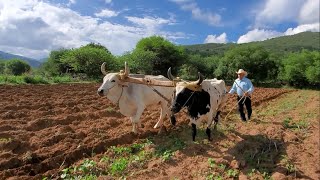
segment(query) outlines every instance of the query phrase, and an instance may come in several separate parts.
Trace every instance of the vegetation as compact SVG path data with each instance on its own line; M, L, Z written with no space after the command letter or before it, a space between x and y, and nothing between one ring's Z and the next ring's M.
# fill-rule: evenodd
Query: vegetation
M156 75L166 75L168 67L172 67L172 73L186 80L195 80L197 77L197 72L201 72L206 78L216 78L223 79L230 84L236 77L235 72L241 68L249 72L248 77L252 80L255 85L272 84L273 86L280 85L288 85L298 87L319 87L320 81L320 56L319 33L304 32L296 35L276 38L260 42L256 42L238 45L234 44L208 44L188 46L177 46L161 37L157 36L153 36L141 39L137 44L135 49L120 56L113 56L107 48L99 44L91 43L82 47L73 49L60 49L51 52L48 59L40 68L36 70L19 60L0 61L0 73L7 77L2 79L1 83L13 83L7 75L11 75L34 74L31 79L29 75L16 83L48 83L48 81L42 79L57 79L54 77L71 77L78 80L101 80L100 66L103 62L107 62L107 71L112 72L116 72L124 68L124 62L128 62L131 73L149 74Z

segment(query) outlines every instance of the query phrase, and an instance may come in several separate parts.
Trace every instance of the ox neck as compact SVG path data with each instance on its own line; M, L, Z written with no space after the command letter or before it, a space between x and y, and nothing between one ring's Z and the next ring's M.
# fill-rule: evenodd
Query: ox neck
M107 96L110 101L118 106L119 106L119 101L120 101L123 94L123 88L124 86L122 85L117 86L122 89L121 90L119 96L112 95L108 94ZM111 88L110 91L119 92L118 88Z

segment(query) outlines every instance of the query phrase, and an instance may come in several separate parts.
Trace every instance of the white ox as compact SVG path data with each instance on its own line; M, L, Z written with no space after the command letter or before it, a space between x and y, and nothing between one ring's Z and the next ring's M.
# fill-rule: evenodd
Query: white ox
M206 133L210 141L211 139L211 132L210 127L214 120L214 127L216 127L221 109L225 106L227 99L225 83L223 80L212 79L208 79L204 80L201 74L199 72L199 79L194 82L176 82L175 96L172 102L171 110L173 114L179 112L183 107L187 108L190 119L192 127L192 138L195 142L196 131L196 127L198 123L207 118L207 126ZM168 73L169 79L173 80L174 78L171 73L171 68L169 68Z
M102 84L98 89L97 93L101 96L105 96L113 103L119 105L120 113L125 116L130 117L133 127L132 131L137 134L140 124L140 118L144 110L148 106L158 104L160 103L161 107L160 117L154 128L163 127L163 120L166 114L169 116L171 114L167 99L168 100L171 100L173 95L174 87L151 86L142 84L138 84L129 82L125 82L121 80L120 73L106 73L105 68L105 62L101 66L101 71L105 76ZM129 74L129 70L126 63L125 66L125 74L130 77L145 78L164 81L171 81L165 77L161 75L157 76L133 74ZM158 94L152 89L155 89L160 94Z

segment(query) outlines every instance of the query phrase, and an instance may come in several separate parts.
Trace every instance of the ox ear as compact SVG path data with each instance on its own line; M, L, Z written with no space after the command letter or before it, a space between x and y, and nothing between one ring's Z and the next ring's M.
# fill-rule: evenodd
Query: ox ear
M172 74L171 71L171 67L170 67L167 72L168 80L169 78L172 82L175 78Z
M126 77L129 76L130 70L128 66L127 62L125 62L125 75Z
M203 81L203 76L199 71L198 73L198 77L199 77L197 81L195 82L197 85L201 85L201 84Z
M107 74L105 66L106 65L106 61L105 63L104 61L100 68L101 71L103 75L106 75Z

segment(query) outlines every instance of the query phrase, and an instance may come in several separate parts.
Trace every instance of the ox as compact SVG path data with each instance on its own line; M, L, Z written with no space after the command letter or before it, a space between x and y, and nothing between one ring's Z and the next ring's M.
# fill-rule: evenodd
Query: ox
M211 132L210 127L214 120L214 127L215 129L219 118L219 115L227 100L225 82L222 80L213 79L209 79L203 80L203 76L198 72L199 78L196 82L186 82L182 81L176 83L175 93L175 97L173 99L171 108L172 114L178 113L183 107L186 107L188 111L188 115L190 116L190 121L192 128L192 138L195 142L195 137L197 133L196 127L202 120L207 119L207 124L206 133L208 137L208 140L211 140ZM171 73L171 67L168 70L168 76L170 80L175 80Z
M141 125L140 121L140 117L146 107L152 105L161 103L161 111L159 119L154 128L163 127L163 120L166 114L169 115L170 111L169 104L168 100L172 99L174 88L172 87L153 86L128 82L126 82L121 79L121 75L126 74L124 75L130 77L143 78L147 78L155 80L163 81L167 81L171 83L171 81L165 77L161 75L157 76L133 74L129 74L129 68L125 62L125 71L121 73L107 73L105 69L105 62L101 66L101 72L106 76L104 76L102 85L99 87L97 93L101 96L105 96L113 103L119 105L120 113L130 118L133 126L132 131L137 134L139 128L137 127Z

